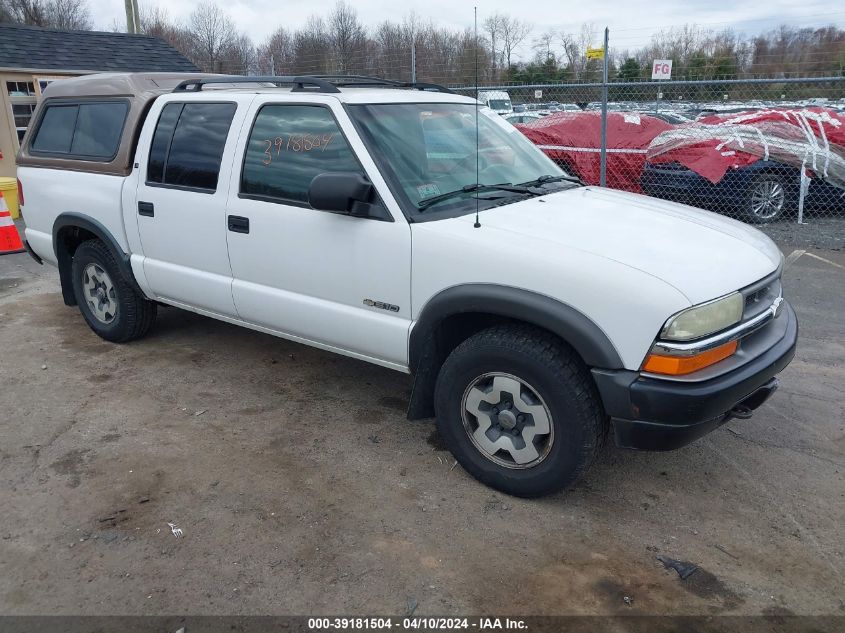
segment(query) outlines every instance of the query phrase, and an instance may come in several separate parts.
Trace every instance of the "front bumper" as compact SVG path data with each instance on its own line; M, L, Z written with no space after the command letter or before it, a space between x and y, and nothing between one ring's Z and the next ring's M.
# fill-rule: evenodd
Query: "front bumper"
M671 450L685 445L717 428L734 417L745 416L764 403L777 387L776 375L788 365L795 353L798 329L797 317L790 304L786 303L779 319L785 319L783 334L773 345L754 358L727 373L702 381L674 381L643 376L639 372L625 371L592 370L606 410L612 421L616 444L621 447L645 450Z

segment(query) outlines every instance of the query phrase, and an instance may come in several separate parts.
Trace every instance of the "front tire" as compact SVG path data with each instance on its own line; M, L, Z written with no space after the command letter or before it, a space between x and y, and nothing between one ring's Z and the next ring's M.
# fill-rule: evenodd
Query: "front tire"
M77 303L84 318L93 331L103 339L113 342L122 343L144 336L153 324L156 314L156 305L137 292L123 276L110 250L100 240L89 240L81 244L74 253L72 267L73 290Z
M558 491L574 483L583 475L599 451L607 432L607 421L594 384L587 369L573 351L551 334L528 326L494 326L472 336L454 349L442 366L435 386L435 406L438 430L446 445L465 470L490 487L519 497L538 497Z

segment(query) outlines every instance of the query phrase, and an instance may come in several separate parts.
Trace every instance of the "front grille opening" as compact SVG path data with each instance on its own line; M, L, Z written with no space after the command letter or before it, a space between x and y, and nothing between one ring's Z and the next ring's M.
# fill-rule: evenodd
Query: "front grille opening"
M774 279L761 286L756 285L743 292L745 300L743 314L743 320L747 320L756 316L768 309L777 297L781 295L781 284L780 279Z

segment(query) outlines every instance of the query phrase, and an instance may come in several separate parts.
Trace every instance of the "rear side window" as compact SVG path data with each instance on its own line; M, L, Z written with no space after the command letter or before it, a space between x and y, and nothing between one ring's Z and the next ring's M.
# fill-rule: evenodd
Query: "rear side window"
M232 103L170 103L163 108L156 126L150 150L147 173L147 183L202 190L212 192L216 190L222 156L236 106Z
M63 154L68 158L108 161L116 155L129 106L125 101L113 102L66 104L56 104L47 106L31 146L32 151L39 153Z
M307 205L309 187L313 178L320 173L343 171L363 172L328 108L317 106L269 105L263 107L256 118L247 146L241 181L241 194L247 197L285 201Z
M45 111L36 135L32 143L32 149L40 152L63 153L69 153L74 131L78 109L76 105L70 106L50 106Z
M72 154L87 156L104 157L112 157L117 151L128 106L124 103L97 103L93 104L80 105L71 150Z

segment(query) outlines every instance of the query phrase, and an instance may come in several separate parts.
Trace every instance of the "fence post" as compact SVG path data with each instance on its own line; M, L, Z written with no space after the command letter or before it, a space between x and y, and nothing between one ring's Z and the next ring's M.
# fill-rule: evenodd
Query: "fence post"
M600 186L606 187L606 171L607 129L608 89L608 50L609 30L606 26L604 33L603 57L602 105L601 136L600 173Z
M411 52L411 83L416 83L416 57L415 36L412 35Z

